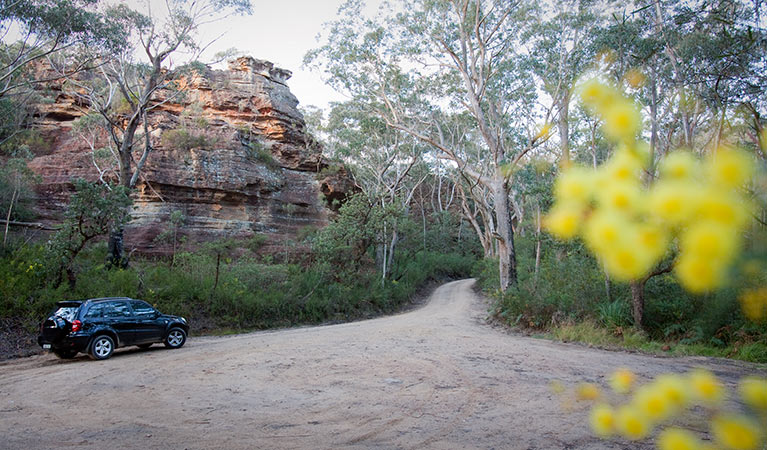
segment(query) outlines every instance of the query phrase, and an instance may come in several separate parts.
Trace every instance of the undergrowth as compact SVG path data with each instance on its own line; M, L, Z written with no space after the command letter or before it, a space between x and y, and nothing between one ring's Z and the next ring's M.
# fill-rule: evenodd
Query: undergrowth
M134 260L127 269L106 270L103 263L106 250L103 244L89 249L78 260L78 280L73 289L65 283L54 289L45 283L39 260L42 251L40 247L27 246L3 255L0 261L0 318L13 318L23 323L31 331L53 307L56 301L111 296L125 296L144 299L165 313L183 315L190 320L193 332L230 332L326 322L347 321L392 312L407 304L419 288L432 280L466 277L470 272L475 259L469 256L420 252L399 263L404 268L397 280L382 280L375 270L362 268L354 277L339 277L330 264L318 262L281 264L253 255L233 259L224 257L217 285L215 281L216 258L209 254L185 252L177 254L172 265L166 260Z
M666 355L694 355L724 357L763 363L767 362L767 324L754 324L744 318L737 304L735 288L727 288L705 296L697 296L687 293L670 275L651 278L645 286L645 319L642 331L634 327L630 307L631 301L629 285L616 283L605 284L605 275L594 258L579 243L563 244L547 240L537 276L534 272L534 239L522 237L517 243L519 262L518 285L502 293L498 288L497 262L486 260L478 263L474 270L480 288L494 299L492 312L497 319L509 325L551 338L569 342L578 342L604 348L621 348Z

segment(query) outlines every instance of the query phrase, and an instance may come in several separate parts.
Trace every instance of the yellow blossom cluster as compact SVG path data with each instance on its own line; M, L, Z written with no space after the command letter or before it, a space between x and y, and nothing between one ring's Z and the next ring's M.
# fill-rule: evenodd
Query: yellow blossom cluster
M637 280L649 273L661 260L673 244L678 250L673 270L681 283L689 292L702 293L710 291L724 284L728 268L739 251L740 238L749 218L749 204L739 190L752 178L754 163L746 152L735 148L721 147L708 153L702 160L687 150L677 150L666 155L659 164L657 181L647 182L649 159L648 145L637 138L641 125L641 116L637 105L613 87L597 80L590 80L581 85L580 96L587 108L602 117L604 134L615 144L616 150L610 159L597 168L577 166L565 167L555 183L554 190L555 203L544 221L549 233L565 240L580 236L613 278L623 281Z
M765 443L765 422L767 418L767 378L750 376L742 379L738 388L741 399L751 408L751 414L725 412L722 407L727 397L727 391L719 379L708 371L697 369L685 374L663 374L648 384L634 388L635 375L627 369L619 369L610 377L610 385L616 393L629 396L626 402L618 406L613 406L600 400L605 396L597 395L590 398L596 402L590 413L590 427L596 435L603 438L618 436L631 440L640 440L650 436L655 427L661 427L656 439L656 447L661 450L699 450L710 448L741 450L760 449ZM703 440L691 431L673 426L663 426L695 406L706 408L711 411L709 428L716 445L704 444Z
M747 318L753 321L758 321L767 318L767 285L759 288L747 290L741 294L739 298L743 311Z

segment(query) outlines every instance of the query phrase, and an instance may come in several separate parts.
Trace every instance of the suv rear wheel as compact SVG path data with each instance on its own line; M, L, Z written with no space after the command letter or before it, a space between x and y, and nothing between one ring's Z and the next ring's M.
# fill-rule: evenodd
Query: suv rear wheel
M182 347L184 345L186 338L186 334L184 330L177 327L173 327L168 333L164 341L164 345L169 348L173 349Z
M106 335L100 335L94 338L90 346L89 353L92 358L98 360L103 360L109 358L112 354L115 348L114 341L110 336Z

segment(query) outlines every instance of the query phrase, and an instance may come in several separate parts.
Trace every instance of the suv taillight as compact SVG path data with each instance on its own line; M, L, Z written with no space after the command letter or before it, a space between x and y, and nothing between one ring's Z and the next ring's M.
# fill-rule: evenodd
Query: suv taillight
M72 326L71 331L73 333L79 331L82 327L82 322L79 320L75 320L72 322Z

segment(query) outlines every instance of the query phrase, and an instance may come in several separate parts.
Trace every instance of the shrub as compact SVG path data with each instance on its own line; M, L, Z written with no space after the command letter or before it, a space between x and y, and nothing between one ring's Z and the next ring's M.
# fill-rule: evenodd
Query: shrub
M163 146L181 150L188 151L194 148L207 148L212 146L215 144L215 140L206 136L204 132L194 132L187 128L178 128L163 132L161 139Z
M249 156L259 162L272 169L278 168L279 164L272 154L270 149L268 146L257 140L248 142Z

